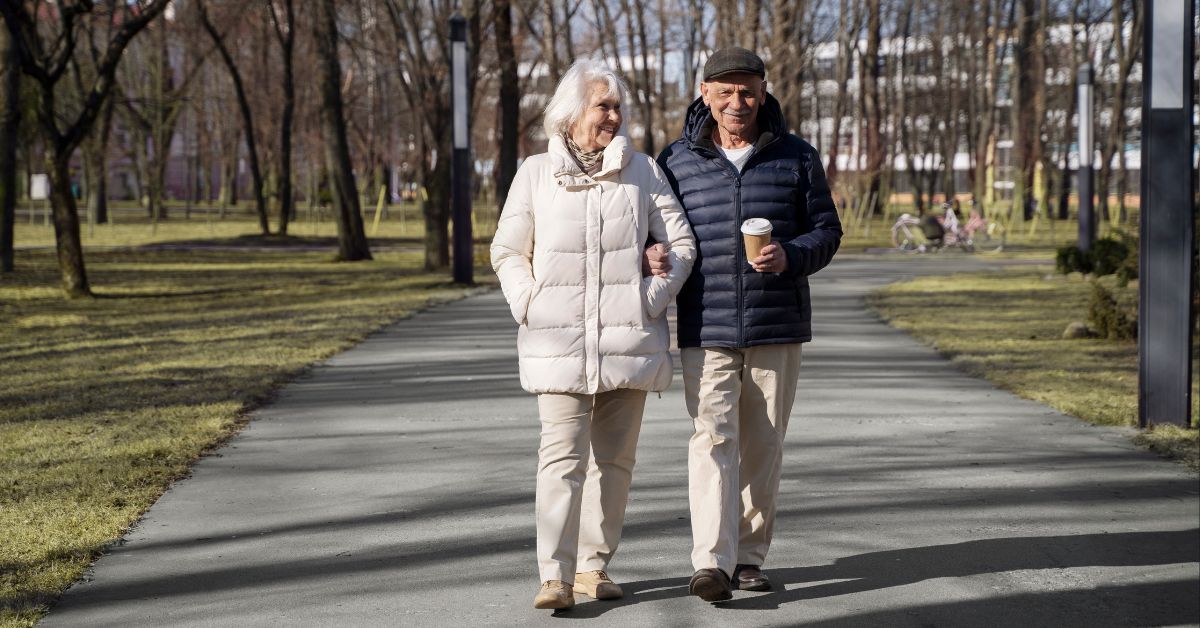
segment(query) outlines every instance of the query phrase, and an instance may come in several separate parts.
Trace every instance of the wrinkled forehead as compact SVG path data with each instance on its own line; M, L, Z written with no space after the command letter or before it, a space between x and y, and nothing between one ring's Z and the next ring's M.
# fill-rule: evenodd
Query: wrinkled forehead
M706 82L709 90L726 90L734 91L742 89L752 89L757 90L761 88L765 85L765 80L761 77L753 74L745 73L730 73L713 78Z
M611 105L620 104L620 90L618 85L614 82L602 80L598 80L590 83L587 89L587 102L589 106L602 103Z

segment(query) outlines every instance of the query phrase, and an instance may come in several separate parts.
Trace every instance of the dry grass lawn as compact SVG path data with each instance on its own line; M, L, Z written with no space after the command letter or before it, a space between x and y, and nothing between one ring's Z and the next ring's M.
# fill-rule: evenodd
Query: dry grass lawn
M886 287L873 294L868 303L893 326L909 332L947 356L967 372L989 380L1006 389L1092 423L1125 426L1137 425L1137 342L1099 339L1062 339L1063 330L1072 321L1085 321L1091 285L1076 275L1070 278L1054 275L1051 266L1008 269L1001 271L920 278ZM1162 426L1134 437L1139 443L1200 471L1198 430ZM1123 302L1136 302L1136 286L1118 289L1107 276L1103 281Z
M0 494L0 626L29 626L108 544L120 536L197 457L235 432L251 408L269 399L275 389L311 364L358 342L375 329L434 302L458 298L467 290L450 283L447 274L420 273L420 253L382 253L372 263L332 264L330 252L155 251L128 249L91 251L87 257L96 300L65 301L57 287L57 271L50 251L20 251L18 272L0 277Z

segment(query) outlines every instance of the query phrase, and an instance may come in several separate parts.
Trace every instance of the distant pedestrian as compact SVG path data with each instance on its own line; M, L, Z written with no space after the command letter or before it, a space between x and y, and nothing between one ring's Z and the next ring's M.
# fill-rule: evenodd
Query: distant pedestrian
M731 598L731 584L743 590L768 590L771 584L761 570L772 539L784 437L796 391L802 343L811 340L811 313L808 277L830 263L839 246L842 231L817 150L789 132L778 102L767 91L765 64L757 54L739 47L717 50L705 63L699 98L688 108L682 138L669 145L658 158L694 227L698 246L697 262L678 299L678 342L681 352L687 409L695 424L689 447L689 495L693 539L691 593L711 602Z
M577 61L563 77L545 111L544 127L550 143L548 152L527 158L516 173L491 248L491 260L516 323L522 388L537 395L542 428L536 490L537 559L542 586L534 601L535 608L562 609L574 605L574 591L602 600L622 597L622 589L607 576L608 564L619 543L647 390L664 391L673 377L665 308L686 279L694 256L694 242L683 212L662 172L650 157L633 151L623 128L622 103L627 101L628 88L615 73L597 61ZM642 278L642 248L648 237L667 245L671 273Z

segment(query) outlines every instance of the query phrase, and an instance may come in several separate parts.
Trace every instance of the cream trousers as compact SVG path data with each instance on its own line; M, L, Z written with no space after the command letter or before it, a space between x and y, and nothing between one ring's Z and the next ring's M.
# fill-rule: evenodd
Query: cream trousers
M694 422L694 432L689 443L689 497L693 538L692 562L695 569L718 568L731 575L736 564L763 565L770 545L775 517L784 438L795 395L801 359L801 344L761 345L744 349L708 348L683 348L681 354L687 409Z
M542 425L536 488L537 557L541 581L558 580L573 584L575 573L605 569L619 545L646 396L646 391L621 389L592 395L580 394L541 394L537 397Z

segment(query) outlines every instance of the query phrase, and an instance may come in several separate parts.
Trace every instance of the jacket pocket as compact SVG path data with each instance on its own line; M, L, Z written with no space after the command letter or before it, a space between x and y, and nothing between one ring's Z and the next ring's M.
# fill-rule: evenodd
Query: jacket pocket
M802 275L797 275L793 277L792 283L796 302L796 307L801 316L801 320L806 322L811 320L811 305L809 297L809 290L807 277Z
M535 280L529 291L529 295L526 302L525 314L519 322L520 325L528 325L529 313L534 306L534 302L541 290L543 284L540 280Z

